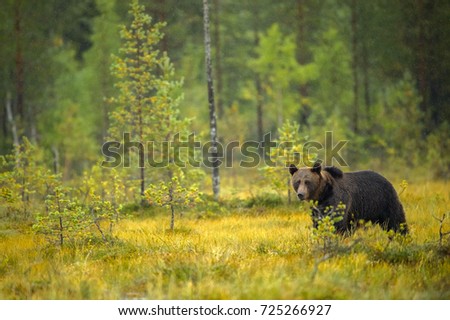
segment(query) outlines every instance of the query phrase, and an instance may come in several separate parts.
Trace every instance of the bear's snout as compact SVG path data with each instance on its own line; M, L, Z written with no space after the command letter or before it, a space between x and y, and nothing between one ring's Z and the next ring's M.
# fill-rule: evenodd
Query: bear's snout
M300 192L296 194L298 195L296 196L300 199L298 200L304 200L305 198L305 194Z

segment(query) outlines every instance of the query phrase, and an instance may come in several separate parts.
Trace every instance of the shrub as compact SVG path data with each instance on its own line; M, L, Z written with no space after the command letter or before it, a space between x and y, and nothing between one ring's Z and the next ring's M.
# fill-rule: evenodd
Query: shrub
M180 209L193 206L197 203L201 202L200 193L196 184L190 184L185 177L184 172L179 168L176 167L168 169L169 180L165 181L162 181L158 184L151 184L145 192L145 195L150 205L155 205L163 207L169 207L171 211L171 216L170 229L174 231L175 215L175 209Z

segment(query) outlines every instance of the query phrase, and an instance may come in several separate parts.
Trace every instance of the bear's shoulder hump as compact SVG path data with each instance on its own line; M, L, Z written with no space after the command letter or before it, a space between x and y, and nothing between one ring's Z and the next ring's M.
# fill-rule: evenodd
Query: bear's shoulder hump
M338 168L334 166L328 166L323 169L328 172L333 178L342 178L343 176L343 171Z

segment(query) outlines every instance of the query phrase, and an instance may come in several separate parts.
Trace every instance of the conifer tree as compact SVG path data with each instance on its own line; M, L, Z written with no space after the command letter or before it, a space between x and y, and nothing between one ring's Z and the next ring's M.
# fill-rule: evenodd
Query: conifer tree
M117 104L116 110L111 114L110 138L124 143L124 136L129 141L138 142L138 148L130 148L130 152L138 152L138 161L141 200L143 201L146 184L146 175L144 147L147 142L153 141L158 142L167 141L178 131L182 122L177 119L178 111L177 107L181 98L180 90L181 82L173 80L174 70L168 56L157 49L158 44L163 36L161 30L163 23L152 24L152 18L144 12L144 8L137 0L132 2L130 13L132 17L132 21L129 27L123 26L120 33L122 41L118 56L114 57L114 61L112 65L112 73L117 80L115 85L118 90L118 95L111 100Z

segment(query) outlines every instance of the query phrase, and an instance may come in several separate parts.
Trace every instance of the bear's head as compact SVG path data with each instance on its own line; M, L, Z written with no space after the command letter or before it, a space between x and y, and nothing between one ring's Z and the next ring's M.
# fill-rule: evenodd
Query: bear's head
M318 201L322 200L325 198L332 192L333 184L335 178L341 178L343 174L341 170L335 167L326 167L322 168L321 162L316 161L312 167L297 168L293 163L289 167L289 171L292 176L292 185L297 195L300 200L311 201L309 200Z

